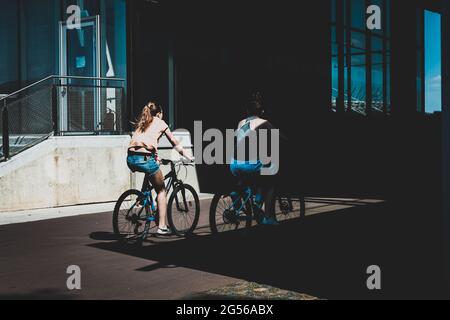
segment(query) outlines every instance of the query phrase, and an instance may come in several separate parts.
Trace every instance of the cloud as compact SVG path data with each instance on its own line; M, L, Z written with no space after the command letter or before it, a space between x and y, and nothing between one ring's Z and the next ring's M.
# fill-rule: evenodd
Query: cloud
M437 75L433 77L428 79L426 84L431 88L440 88L442 84L442 77L441 75Z

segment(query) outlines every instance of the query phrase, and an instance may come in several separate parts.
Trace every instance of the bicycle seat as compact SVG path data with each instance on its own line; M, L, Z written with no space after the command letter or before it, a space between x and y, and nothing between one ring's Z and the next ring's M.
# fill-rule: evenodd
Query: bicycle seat
M166 159L161 159L162 166L163 165L168 165L172 163L174 163L170 160Z

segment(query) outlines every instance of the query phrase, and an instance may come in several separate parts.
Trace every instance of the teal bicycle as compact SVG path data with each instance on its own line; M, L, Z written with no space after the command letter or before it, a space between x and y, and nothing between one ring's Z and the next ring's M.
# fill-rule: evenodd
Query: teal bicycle
M264 206L271 207L267 203L275 198L269 194L272 193L269 191L265 205L258 204L256 200L256 196L251 187L247 187L236 193L216 193L211 203L209 216L211 232L214 234L216 233L237 230L241 228L248 228L252 227L253 223L261 224L265 216Z
M274 188L270 188L266 195L264 205L261 205L256 202L256 197L251 187L248 187L238 193L217 193L214 197L211 203L209 216L211 232L216 233L237 230L241 228L249 228L256 224L262 224L264 217L268 216L280 222L296 218L304 218L306 214L305 196L299 196L299 198L285 197L276 194Z

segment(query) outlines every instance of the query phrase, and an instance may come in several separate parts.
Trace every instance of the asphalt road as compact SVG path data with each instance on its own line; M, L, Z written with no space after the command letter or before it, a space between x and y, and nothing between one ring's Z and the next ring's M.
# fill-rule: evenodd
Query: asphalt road
M217 289L245 281L326 299L363 298L429 298L439 296L440 276L440 249L434 225L423 223L422 214L430 210L429 202L419 206L417 202L406 208L404 203L393 204L377 201L330 199L308 199L306 218L289 220L276 227L259 227L211 236L208 227L199 229L195 237L187 239L166 239L152 238L142 247L120 244L112 237L111 212L19 224L0 226L0 299L188 299L192 297L210 299L220 297ZM382 290L370 291L367 287L367 266L379 265L382 272ZM67 290L67 267L75 264L81 268L81 290ZM202 222L206 223L209 204L202 203Z
M124 253L100 249L94 245L101 243L115 243L111 234L111 213L103 213L89 215L10 225L0 227L0 299L171 299L181 299L191 294L234 283L237 279L188 268L162 264L158 261L142 258ZM78 265L81 269L81 290L68 291L66 283L69 276L66 272L69 265ZM151 250L153 245L149 244L144 249Z

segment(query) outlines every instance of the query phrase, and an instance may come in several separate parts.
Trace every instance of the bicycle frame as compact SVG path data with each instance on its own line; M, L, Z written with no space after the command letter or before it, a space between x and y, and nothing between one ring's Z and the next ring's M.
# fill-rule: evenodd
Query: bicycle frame
M164 180L166 183L166 190L168 194L172 189L175 190L178 186L183 185L183 181L179 180L176 172L175 164L172 162L170 162L171 168L170 172L164 176ZM151 183L148 175L146 173L141 190L145 196L144 205L145 208L150 202L151 206L152 212L153 214L156 210L153 197L152 192L154 188ZM178 210L184 212L188 212L188 206L185 195L184 190L182 191L183 199L184 209L181 208L180 203L177 197L175 199Z
M241 207L236 211L239 212L240 212L244 210L247 203L250 201L252 205L252 209L253 207L253 197L254 195L252 190L250 188L250 192L246 192L247 195L245 200L241 202ZM241 200L241 197L238 199L233 203L229 209L235 208L237 203Z

